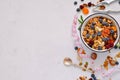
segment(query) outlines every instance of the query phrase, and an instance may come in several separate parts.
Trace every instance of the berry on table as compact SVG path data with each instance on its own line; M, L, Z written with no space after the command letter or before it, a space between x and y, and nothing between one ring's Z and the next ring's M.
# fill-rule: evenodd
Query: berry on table
M95 77L95 74L91 74L91 77Z
M119 65L119 62L117 60L115 64L118 65Z
M77 5L77 1L74 1L74 5Z
M82 5L81 4L79 8L82 9L85 7Z
M91 7L92 5L92 3L90 1L88 4L88 7Z
M89 78L89 80L94 80L91 78Z
M120 4L120 0L118 3Z
M77 45L74 49L77 50L78 50L78 49Z
M85 0L80 0L83 2Z
M80 12L80 9L78 8L75 10L78 12Z

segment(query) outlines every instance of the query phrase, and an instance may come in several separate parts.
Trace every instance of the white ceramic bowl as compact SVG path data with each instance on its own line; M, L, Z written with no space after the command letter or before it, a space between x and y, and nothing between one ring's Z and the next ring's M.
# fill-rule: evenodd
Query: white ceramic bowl
M119 25L115 19L109 15L108 14L100 13L97 13L93 14L86 18L81 26L80 33L81 38L84 44L90 49L94 51L100 52L104 52L109 50L113 48L114 47L107 49L103 50L99 50L91 48L84 40L82 35L84 28L86 24L90 19L98 16L102 16L112 20L115 24L117 28L117 38L115 42L114 41L114 46L115 46L119 39L120 33L119 34L120 29Z

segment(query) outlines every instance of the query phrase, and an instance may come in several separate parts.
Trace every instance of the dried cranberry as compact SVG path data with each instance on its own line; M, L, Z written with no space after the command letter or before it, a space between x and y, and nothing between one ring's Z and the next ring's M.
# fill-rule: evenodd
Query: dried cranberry
M82 5L81 4L79 8L82 9L85 7Z
M97 55L94 51L91 55L91 59L93 59L93 60L97 59Z
M89 1L88 6L91 7L92 5L91 1L90 3Z
M115 45L112 43L110 43L109 46L112 47Z
M89 80L93 80L91 77Z
M89 44L93 45L94 43L94 41L90 40Z
M111 47L108 45L106 45L105 48L108 49Z

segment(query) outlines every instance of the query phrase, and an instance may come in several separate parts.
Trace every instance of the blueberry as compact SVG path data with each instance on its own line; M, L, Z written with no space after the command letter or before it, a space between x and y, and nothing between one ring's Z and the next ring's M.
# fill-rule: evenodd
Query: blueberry
M93 29L95 28L93 24L90 26L92 30Z
M113 26L112 22L111 24L110 22L109 26Z
M119 65L119 62L117 60L115 64L118 65Z
M101 24L103 21L103 19L100 18L99 21Z
M97 35L93 34L92 37L93 38Z
M85 0L80 0L83 1Z
M97 78L95 77L93 77L93 80L97 80Z
M92 25L95 25L97 23L93 22L92 21Z
M95 74L91 74L91 77L95 77Z
M118 3L120 4L120 0Z
M102 47L100 46L98 46L98 50L102 50Z
M78 8L75 10L78 12L80 12L80 9Z
M78 49L77 45L74 49L77 50L78 50Z
M107 42L110 38L106 38Z
M101 32L98 32L97 35L100 36L101 34Z
M88 6L91 7L92 3L90 2L89 1Z
M86 34L86 37L89 38L90 36L90 34Z
M118 48L116 44L114 47L116 50Z
M108 26L110 25L106 22L102 22L102 25L107 26Z
M110 30L110 33L113 34L114 32L114 30Z
M74 1L74 5L77 5L77 1Z
M106 41L106 38L102 38L103 41Z

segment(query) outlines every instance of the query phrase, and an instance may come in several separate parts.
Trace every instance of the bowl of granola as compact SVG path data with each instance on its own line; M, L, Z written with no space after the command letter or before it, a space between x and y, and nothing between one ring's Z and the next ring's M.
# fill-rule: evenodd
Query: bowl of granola
M97 13L93 14L86 18L81 26L80 33L81 38L84 44L90 49L94 51L101 52L107 51L113 48L116 43L118 42L119 38L119 25L115 19L111 16L107 14L100 13Z

